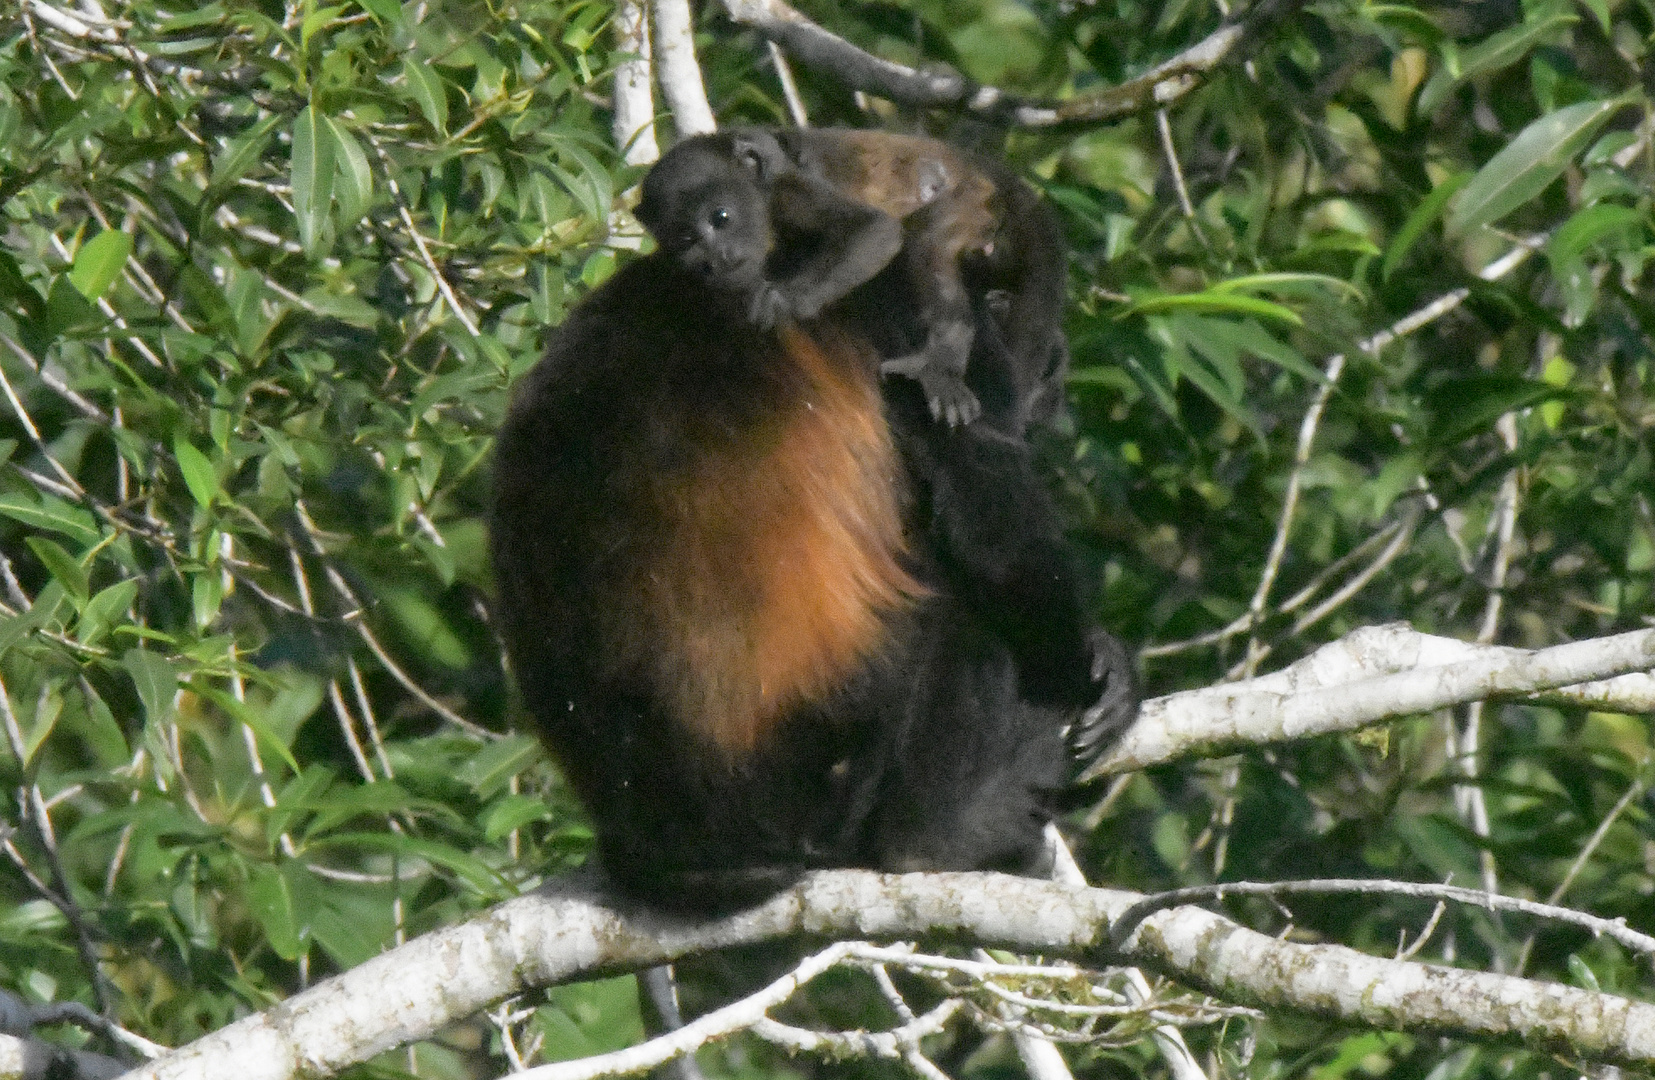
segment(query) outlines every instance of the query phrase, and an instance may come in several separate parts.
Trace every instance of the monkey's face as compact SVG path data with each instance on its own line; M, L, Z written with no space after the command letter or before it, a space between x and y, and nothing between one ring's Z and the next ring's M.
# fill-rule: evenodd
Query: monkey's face
M772 245L767 200L752 178L728 158L698 153L679 154L676 149L660 161L645 178L642 197L636 213L664 251L691 272L720 288L748 291L763 283L765 259Z

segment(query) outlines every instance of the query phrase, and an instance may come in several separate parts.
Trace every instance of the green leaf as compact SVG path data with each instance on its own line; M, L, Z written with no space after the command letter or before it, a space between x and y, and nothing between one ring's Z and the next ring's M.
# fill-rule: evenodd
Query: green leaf
M286 872L291 867L297 872L303 872L290 862L280 866L254 864L250 866L250 879L247 895L250 910L263 929L265 941L279 957L287 961L295 961L305 950L310 929L298 914L295 892Z
M1472 173L1460 172L1450 176L1434 188L1420 203L1401 226L1385 254L1381 264L1381 278L1387 280L1395 268L1412 248L1430 225L1440 217L1449 199L1471 179Z
M359 6L381 23L395 25L402 21L402 12L400 3L395 0L357 0Z
M1211 340L1224 342L1239 353L1249 353L1314 383L1326 382L1323 372L1308 362L1298 350L1272 336L1253 320L1204 319L1202 331Z
M339 204L339 219L342 224L353 225L361 221L371 203L373 192L372 172L365 154L357 140L347 129L331 118L325 118L338 150L338 177L334 192Z
M123 617L136 599L139 587L137 580L128 578L101 590L83 606L76 629L76 636L83 644L94 645L104 636L115 622Z
M332 23L346 8L342 5L337 5L319 8L313 11L302 21L300 29L300 41L301 49L307 49L311 38L316 32Z
M214 687L203 683L198 678L191 686L192 691L222 709L236 721L247 726L254 734L261 748L280 757L297 776L302 770L286 744L272 728L263 712Z
M131 677L151 728L170 722L174 714L178 679L175 667L167 658L146 649L135 647L126 652L121 663Z
M480 796L489 798L505 789L511 777L519 774L543 754L538 741L530 736L520 734L510 736L485 745L469 758L461 768L457 778L469 786Z
M1516 63L1535 47L1558 40L1567 29L1579 21L1579 17L1571 14L1559 14L1535 22L1523 24L1495 34L1477 45L1458 51L1456 63L1442 67L1429 81L1420 95L1416 108L1417 116L1431 116L1453 88L1463 81L1485 72L1496 71Z
M1548 258L1556 265L1571 263L1581 258L1589 247L1608 236L1636 237L1648 218L1646 213L1627 206L1610 203L1600 203L1586 208L1575 214L1555 231L1546 246Z
M1283 271L1245 275L1227 279L1212 286L1210 291L1216 293L1249 292L1269 292L1291 295L1299 295L1332 293L1342 295L1346 300L1361 301L1365 297L1360 286L1328 274L1298 271Z
M481 821L486 838L491 842L500 840L512 831L534 822L552 820L552 812L545 800L522 795L506 795L488 808Z
M119 275L133 249L133 237L123 231L111 229L102 232L82 245L76 253L69 275L70 282L89 302L99 299Z
M236 139L213 161L209 191L219 198L260 160L281 119L280 115L272 114L261 119Z
M322 286L308 290L304 295L304 300L321 314L362 329L373 329L381 320L381 312L359 296L338 294Z
M181 435L176 435L173 442L174 453L186 486L197 503L204 509L210 507L219 489L215 470L210 459Z
M446 94L440 77L422 62L412 58L404 61L401 69L404 83L423 115L437 133L446 135L447 119L447 103Z
M1501 415L1530 407L1545 401L1572 396L1568 390L1539 381L1502 373L1489 373L1448 381L1432 389L1426 403L1433 418L1431 435L1438 446L1453 445L1468 437L1488 430Z
M355 832L334 834L313 840L309 846L314 850L361 848L417 857L450 870L485 894L493 894L504 883L499 872L480 860L446 844L399 834Z
M295 212L301 243L307 252L314 254L325 233L337 169L337 148L331 127L312 104L301 111L295 121L292 133L291 180Z
M89 584L87 572L74 557L52 540L36 536L26 536L24 542L76 603L77 610L89 599Z
M91 514L77 506L51 496L41 496L39 503L30 502L26 497L16 494L2 494L0 498L0 513L35 528L48 530L68 537L79 545L91 547L103 538Z
M1293 326L1303 326L1303 320L1295 311L1282 305L1252 297L1217 291L1210 289L1199 293L1160 294L1136 302L1119 314L1117 318L1178 310L1255 315L1280 321Z
M1447 228L1452 233L1461 234L1495 221L1540 195L1593 139L1600 127L1629 100L1621 99L1584 102L1553 112L1532 122L1478 171L1463 189L1448 217Z
M45 332L48 337L54 338L75 330L99 325L105 321L103 314L85 298L66 274L53 280L48 291L45 312Z
M195 573L191 587L192 603L192 612L197 630L206 631L217 618L222 605L223 593L223 584L220 574L210 571Z

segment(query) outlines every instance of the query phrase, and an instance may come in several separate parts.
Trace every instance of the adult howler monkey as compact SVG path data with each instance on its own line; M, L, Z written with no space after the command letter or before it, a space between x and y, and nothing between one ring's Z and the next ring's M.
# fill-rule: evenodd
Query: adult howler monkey
M501 629L532 720L595 818L602 861L623 891L663 905L709 909L760 898L811 866L863 866L890 869L1027 869L1041 859L1041 828L1073 774L1076 746L1094 754L1136 709L1125 651L1086 619L1051 507L1015 441L977 425L924 437L891 430L878 388L878 357L856 317L755 326L752 280L735 255L767 248L775 191L730 157L707 156L678 176L670 221L701 239L631 262L575 309L518 390L497 444L492 536ZM707 277L702 258L734 271Z
M901 265L923 339L915 351L883 360L882 372L915 378L924 389L932 414L953 426L974 420L981 409L978 387L991 396L990 415L1008 432L1021 436L1029 421L1048 418L1060 406L1067 349L1059 330L1065 297L1064 253L1057 221L1030 188L1000 163L968 154L936 139L869 130L740 128L685 140L668 153L647 178L637 214L667 251L681 255L701 242L675 203L695 191L703 170L722 156L739 163L770 196L770 230L737 255L727 235L722 246L734 264L687 263L721 287L752 290L754 320L764 327L783 317L810 318L879 272L891 260L889 217L901 220ZM1000 298L998 318L989 324L973 309L972 296ZM996 346L972 353L978 327L997 338ZM969 361L980 369L968 378Z

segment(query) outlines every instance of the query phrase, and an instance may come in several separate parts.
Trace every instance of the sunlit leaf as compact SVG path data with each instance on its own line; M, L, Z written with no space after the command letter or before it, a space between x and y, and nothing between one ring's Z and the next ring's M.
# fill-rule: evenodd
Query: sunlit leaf
M1331 293L1343 296L1347 300L1359 301L1365 298L1361 288L1351 282L1325 274L1305 272L1281 271L1238 276L1215 284L1210 291L1216 293L1239 292L1271 292L1292 295L1304 295L1308 293Z
M133 249L133 237L124 232L112 229L103 231L81 246L75 257L69 276L70 280L83 297L94 301L101 297L120 274Z
M314 252L324 234L331 204L336 173L337 150L332 128L312 105L299 112L292 130L291 181L295 214L301 243L307 251Z
M1137 301L1120 313L1119 318L1178 310L1256 315L1296 326L1303 325L1303 319L1295 311L1282 305L1248 296L1211 290L1198 293L1162 294Z
M1497 220L1541 194L1591 141L1603 124L1626 103L1623 99L1578 103L1542 117L1524 128L1509 144L1487 162L1463 188L1448 215L1448 230L1460 234Z
M210 507L218 492L218 483L215 470L210 459L180 434L174 438L173 447L175 456L186 486L197 503L204 508Z

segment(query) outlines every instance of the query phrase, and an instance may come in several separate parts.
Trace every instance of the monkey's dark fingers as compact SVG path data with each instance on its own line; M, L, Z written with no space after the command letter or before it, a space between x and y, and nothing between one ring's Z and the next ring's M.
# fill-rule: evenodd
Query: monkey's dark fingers
M938 371L933 364L917 376L926 394L930 412L934 420L944 421L951 427L957 427L971 422L981 414L981 406L975 394L967 387L959 376L950 372Z
M969 397L950 402L948 406L948 422L950 426L962 426L973 422L982 414L982 407L976 396L968 391Z
M1104 692L1097 703L1085 711L1069 729L1067 740L1072 761L1082 770L1094 762L1137 717L1139 702L1133 681L1120 672L1112 672L1108 678Z
M1091 677L1094 682L1103 684L1099 699L1070 727L1068 742L1074 760L1083 766L1089 764L1136 718L1138 710L1138 692L1132 659L1122 642L1101 628L1095 628L1087 635L1092 657Z
M1106 676L1115 671L1125 672L1130 678L1134 668L1132 657L1122 642L1112 634L1102 628L1094 627L1086 636L1092 655L1091 677L1093 682L1103 682Z
M767 283L759 286L755 291L749 309L749 320L760 329L770 329L789 315L791 308L786 297L773 285Z

